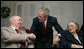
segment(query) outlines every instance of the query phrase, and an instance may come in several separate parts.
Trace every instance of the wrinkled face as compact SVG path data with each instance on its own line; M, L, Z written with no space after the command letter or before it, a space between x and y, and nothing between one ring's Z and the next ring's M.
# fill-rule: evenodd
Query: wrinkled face
M39 10L38 15L39 22L43 22L45 19L44 15L44 11L40 11Z
M14 17L13 22L14 25L19 28L21 26L22 22L22 21L21 17Z
M69 32L73 33L76 32L78 28L76 24L72 22L71 21L68 25L68 28Z

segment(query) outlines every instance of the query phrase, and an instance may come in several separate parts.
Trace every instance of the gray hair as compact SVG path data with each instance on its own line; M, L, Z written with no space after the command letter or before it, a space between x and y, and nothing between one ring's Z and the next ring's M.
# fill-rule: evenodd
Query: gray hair
M19 16L15 15L17 16L11 16L9 19L10 24L13 18L14 19L16 17L21 17Z
M44 11L46 16L50 15L49 14L49 9L47 8L42 8Z
M45 7L43 7L38 11L44 11L45 18L47 16L49 16L49 9Z
M79 31L79 24L73 21L71 21L67 24L67 28L68 30L68 25L70 22L74 23L77 27L76 33L77 32Z

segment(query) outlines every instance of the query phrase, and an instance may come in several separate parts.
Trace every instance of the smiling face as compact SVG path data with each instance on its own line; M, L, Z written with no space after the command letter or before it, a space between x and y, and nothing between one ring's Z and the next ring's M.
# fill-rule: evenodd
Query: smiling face
M73 33L77 31L78 30L78 26L73 22L69 22L68 27L69 32Z
M22 19L19 17L18 16L15 20L15 25L18 27L20 27L22 23Z
M18 28L22 25L22 21L21 17L17 16L16 16L12 18L12 22L11 22L13 26Z

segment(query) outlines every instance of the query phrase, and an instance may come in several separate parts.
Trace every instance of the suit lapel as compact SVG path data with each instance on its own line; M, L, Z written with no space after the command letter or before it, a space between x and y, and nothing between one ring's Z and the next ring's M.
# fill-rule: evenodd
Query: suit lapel
M19 30L19 31L21 34L25 34L26 32L22 30Z
M49 15L46 25L46 30L47 32L47 28L48 30L51 26L50 16Z
M7 28L9 29L8 30L12 33L16 33L16 32L11 26ZM22 34L27 33L25 31L19 30L19 33Z
M14 29L10 26L9 28L8 26L8 30L12 33L16 33Z

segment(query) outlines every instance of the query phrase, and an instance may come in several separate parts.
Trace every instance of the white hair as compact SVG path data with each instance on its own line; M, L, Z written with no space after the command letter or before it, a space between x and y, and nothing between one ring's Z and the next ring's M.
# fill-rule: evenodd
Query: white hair
M11 16L9 19L10 24L12 20L13 19L16 17L21 17L19 16Z

